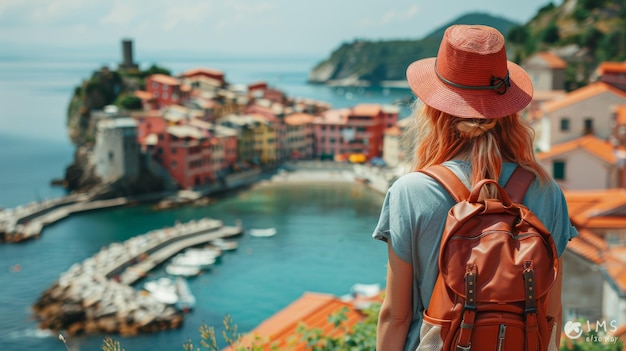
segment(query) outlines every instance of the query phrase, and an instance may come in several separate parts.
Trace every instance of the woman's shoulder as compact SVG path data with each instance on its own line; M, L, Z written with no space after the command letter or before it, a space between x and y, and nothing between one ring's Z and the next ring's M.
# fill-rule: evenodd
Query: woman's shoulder
M435 181L427 175L421 172L417 171L413 171L400 176L392 185L390 190L395 191L420 190L426 188L432 187Z

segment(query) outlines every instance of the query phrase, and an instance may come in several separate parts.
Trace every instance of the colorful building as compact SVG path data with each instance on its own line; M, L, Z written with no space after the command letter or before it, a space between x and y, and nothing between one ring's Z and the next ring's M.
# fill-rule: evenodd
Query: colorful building
M535 141L537 149L541 151L548 151L551 146L579 138L584 135L593 134L602 139L608 139L613 132L614 120L612 106L626 104L626 92L606 83L597 82L568 93L564 98L544 103L541 107L542 117L535 122L536 137Z
M277 137L275 123L272 123L269 119L262 115L253 115L255 114L249 116L255 121L254 126L254 153L262 165L275 165L277 161Z
M323 159L331 159L346 160L352 155L363 155L365 160L382 156L382 148L383 134L386 127L385 115L380 105L370 104L359 104L351 108L327 111L314 121L316 141L316 155Z
M285 134L283 137L283 152L288 160L308 160L313 158L315 137L313 124L315 117L309 114L303 113L294 113L284 117L285 130Z
M626 62L604 62L600 64L595 73L597 77L597 80L614 86L622 90L626 90Z
M181 104L187 101L191 91L191 87L180 83L178 79L164 74L154 74L146 77L146 90L155 98L156 108L160 108L174 104Z
M255 149L255 130L257 122L249 116L239 115L228 115L223 117L219 120L218 124L237 131L237 155L238 165L241 167L249 166L252 164L256 164L260 163L260 158Z

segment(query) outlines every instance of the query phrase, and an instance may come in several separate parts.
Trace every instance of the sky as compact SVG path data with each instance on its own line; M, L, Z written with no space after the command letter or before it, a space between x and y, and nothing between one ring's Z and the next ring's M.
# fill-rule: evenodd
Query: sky
M92 50L117 48L121 39L131 37L142 52L182 51L209 53L275 55L327 55L343 43L359 39L419 39L433 30L466 13L478 11L524 23L534 16L539 8L549 4L550 0L505 1L501 0L192 0L0 0L0 55L2 47L12 50L50 50L57 49ZM563 0L553 0L557 6Z

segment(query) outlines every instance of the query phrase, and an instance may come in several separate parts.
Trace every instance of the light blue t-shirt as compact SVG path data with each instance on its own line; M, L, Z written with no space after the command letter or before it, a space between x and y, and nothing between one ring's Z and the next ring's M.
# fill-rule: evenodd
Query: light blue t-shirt
M439 247L448 211L456 202L437 181L419 171L403 175L388 190L382 208L378 224L373 234L374 239L389 241L395 253L402 259L413 266L413 317L405 345L405 350L415 350L419 343L419 334L423 312L428 306L438 273ZM522 202L537 216L552 234L559 256L563 253L568 241L577 235L577 231L571 224L568 213L566 201L560 188L553 180L543 186L536 178L529 188ZM471 166L466 161L448 161L443 164L451 169L468 188ZM504 185L516 167L515 163L503 163L499 184Z

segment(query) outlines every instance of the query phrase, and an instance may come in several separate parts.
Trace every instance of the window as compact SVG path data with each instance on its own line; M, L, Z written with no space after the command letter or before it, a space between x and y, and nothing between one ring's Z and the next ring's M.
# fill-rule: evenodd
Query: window
M584 133L585 135L589 134L593 134L593 119L591 118L586 118L584 121Z
M176 169L177 167L177 163L176 161L172 161L171 163L171 167L172 169Z
M565 178L565 162L563 161L562 161L557 160L553 161L553 178L557 180L564 180Z
M571 130L570 129L570 123L569 118L562 118L560 121L560 131L564 131L563 132Z
M159 86L157 82L152 82L152 87L155 89L157 89Z

